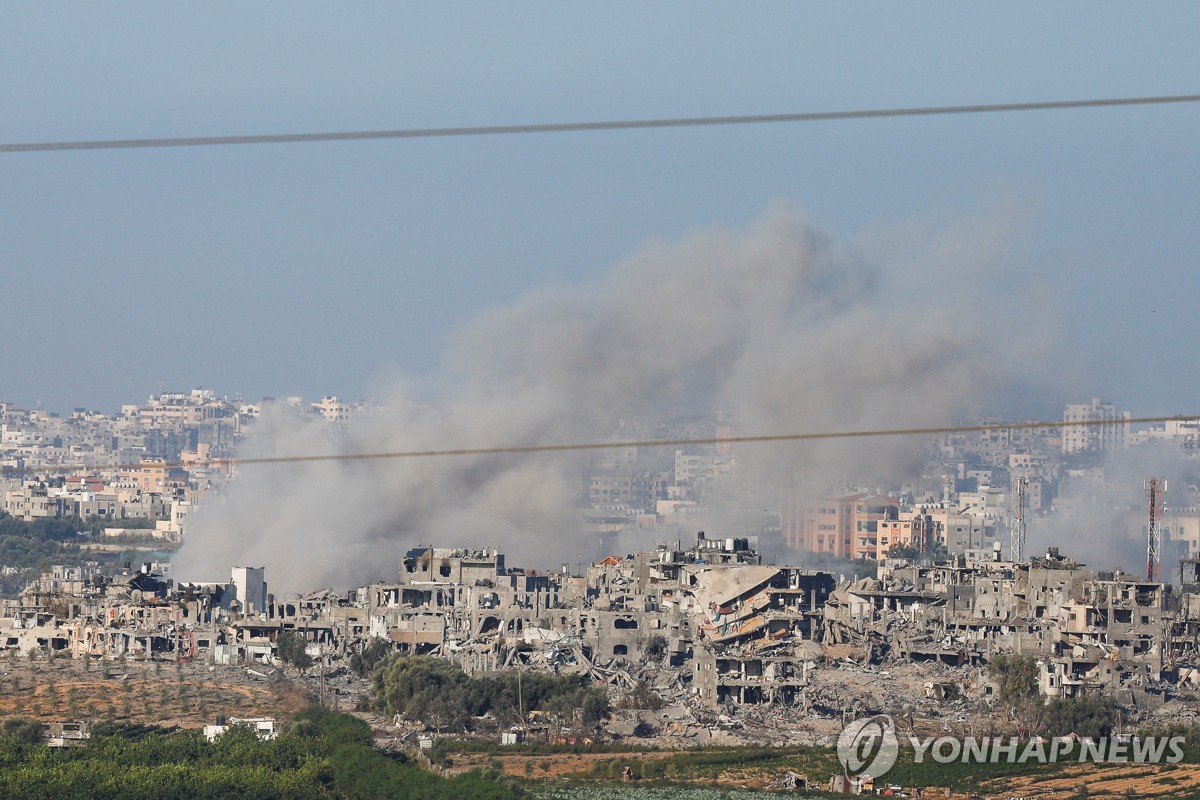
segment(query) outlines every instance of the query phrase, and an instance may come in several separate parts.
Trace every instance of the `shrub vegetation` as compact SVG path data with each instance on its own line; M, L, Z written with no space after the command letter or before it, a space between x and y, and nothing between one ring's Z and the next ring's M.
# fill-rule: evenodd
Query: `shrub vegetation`
M390 715L398 714L407 719L423 721L441 730L465 730L470 728L473 719L490 713L499 720L513 723L521 721L521 712L538 711L570 724L593 725L602 719L610 710L605 689L590 685L585 676L506 672L492 677L469 678L458 666L442 659L396 654L375 668L373 675L374 702L377 709Z
M229 798L320 800L395 798L417 800L484 800L514 800L521 795L513 788L472 773L447 780L425 771L403 758L374 749L370 727L356 717L313 708L300 713L289 730L273 741L260 741L251 729L234 726L210 744L199 731L171 731L145 726L98 725L84 747L57 749L39 743L27 721L7 719L0 728L0 796L50 800L59 798L130 799L187 798L222 800Z

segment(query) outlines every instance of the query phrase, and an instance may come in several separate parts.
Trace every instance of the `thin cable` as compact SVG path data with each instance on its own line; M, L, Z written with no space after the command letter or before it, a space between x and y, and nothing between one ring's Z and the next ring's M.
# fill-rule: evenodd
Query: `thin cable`
M853 431L692 438L563 443L558 444L359 453L254 457L211 459L187 462L159 462L113 465L83 465L44 467L39 469L8 467L0 468L3 475L33 472L51 473L132 470L152 466L170 468L197 466L227 468L235 466L293 463L382 460L412 458L526 454L646 447L651 447L807 441L962 433L979 433L1057 428L1162 423L1170 421L1192 421L1200 419L1200 414L1144 417L1115 420L1036 421L971 425Z
M0 144L0 153L183 147L223 145L274 144L365 140L430 138L600 131L826 121L890 117L909 117L962 114L1190 103L1200 101L1200 95L1174 95L1078 100L861 110L801 113L560 123L309 133L271 134L18 143Z

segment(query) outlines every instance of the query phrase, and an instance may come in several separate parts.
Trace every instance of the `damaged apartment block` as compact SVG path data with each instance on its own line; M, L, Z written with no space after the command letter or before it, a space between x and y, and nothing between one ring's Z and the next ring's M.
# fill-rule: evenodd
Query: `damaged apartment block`
M282 632L301 637L311 655L325 661L342 660L382 639L392 650L451 659L472 675L510 669L581 673L619 694L643 685L700 713L740 706L796 707L812 714L837 715L857 698L830 695L830 671L891 669L887 665L922 663L930 676L921 699L988 696L985 665L999 654L1036 658L1040 691L1046 698L1108 692L1130 707L1151 708L1200 689L1200 559L1182 561L1181 589L1118 572L1098 574L1056 552L1022 562L956 557L941 563L884 562L873 579L839 580L827 572L763 564L753 538L710 538L700 533L693 545L664 544L651 551L604 558L577 575L565 568L545 573L509 566L499 549L417 546L403 556L394 582L369 584L343 594L326 589L282 601L270 594L262 567L235 567L227 584L174 584L146 564L107 575L92 567L55 567L0 607L0 645L9 652L52 651L76 657L150 659L218 664L273 665Z

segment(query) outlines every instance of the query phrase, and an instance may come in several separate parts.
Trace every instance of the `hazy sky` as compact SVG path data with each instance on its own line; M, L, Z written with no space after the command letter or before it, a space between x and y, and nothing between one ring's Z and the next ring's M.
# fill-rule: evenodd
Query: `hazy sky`
M1010 272L988 279L1061 314L1061 399L1110 398L1139 415L1200 411L1200 372L1192 343L1200 339L1200 103L1194 105L696 129L427 140L0 155L0 337L0 399L63 411L79 405L110 411L158 391L205 386L224 394L365 397L396 375L422 375L436 366L443 337L482 310L508 305L537 286L593 284L644 242L712 225L746 226L780 198L800 208L843 247L864 249L890 231L991 215L1007 220ZM2 0L0 4L0 142L295 132L789 112L1200 93L1200 5L1188 3L699 4L695 3L313 4L28 4ZM959 299L913 263L914 312L933 314Z

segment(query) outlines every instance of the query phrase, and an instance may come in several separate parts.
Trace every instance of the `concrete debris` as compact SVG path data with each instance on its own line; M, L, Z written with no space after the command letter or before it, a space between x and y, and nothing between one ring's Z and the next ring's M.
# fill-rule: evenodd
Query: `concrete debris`
M994 704L997 690L985 667L998 654L1021 654L1036 658L1039 690L1046 698L1107 691L1137 717L1162 721L1192 720L1200 686L1200 562L1187 562L1183 591L1121 573L1097 574L1053 553L1029 562L985 561L882 565L876 577L849 581L821 571L765 564L745 539L699 539L692 548L671 547L599 561L579 575L512 568L496 548L462 549L419 547L405 554L396 583L366 585L343 595L326 589L283 601L269 595L262 568L235 567L230 584L174 584L145 568L109 576L88 567L56 567L0 607L0 645L13 652L41 649L82 657L147 659L244 666L250 679L272 680L279 665L278 641L284 633L300 637L316 664L304 679L337 698L361 697L367 690L350 659L378 640L393 650L448 658L473 675L508 669L582 675L607 688L616 711L606 729L611 737L652 737L668 745L746 741L825 742L850 718L887 711L908 728L968 726Z

